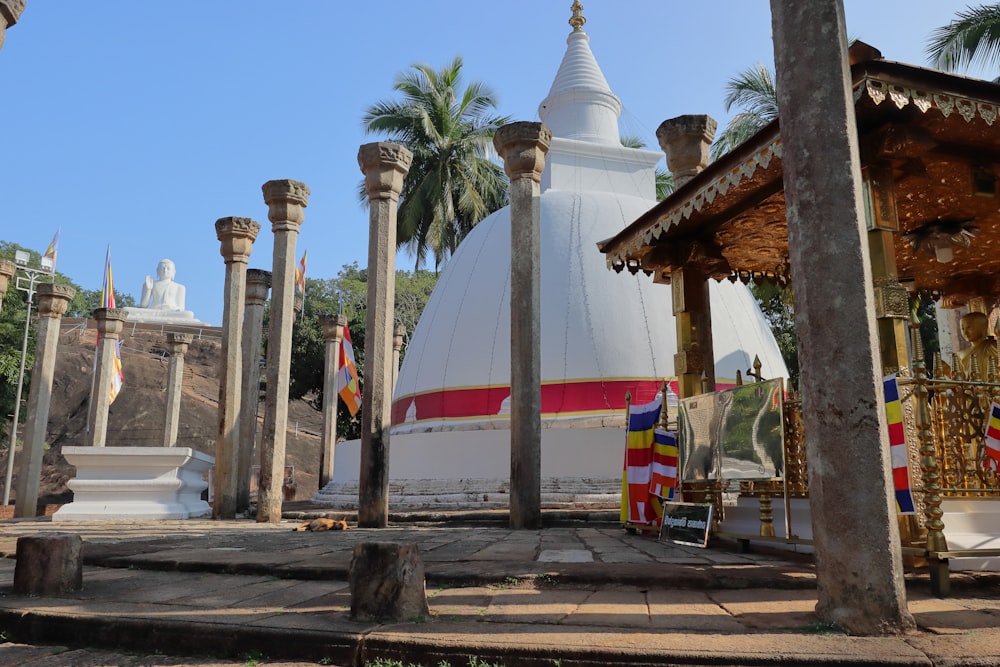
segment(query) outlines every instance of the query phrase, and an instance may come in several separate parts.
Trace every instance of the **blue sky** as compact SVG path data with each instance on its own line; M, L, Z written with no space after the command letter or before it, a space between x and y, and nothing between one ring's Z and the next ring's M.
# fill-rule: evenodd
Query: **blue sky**
M144 276L165 256L176 261L178 280L187 286L187 305L201 320L221 324L224 267L214 229L215 219L229 215L252 217L263 225L248 266L270 269L273 240L260 187L268 179L291 178L305 182L312 191L296 254L308 249L308 277L332 278L345 263L367 264L367 213L356 199L358 146L383 137L364 135L360 120L366 106L391 96L394 76L416 62L440 68L461 54L465 78L486 81L500 97L500 113L518 120L538 120L537 105L546 95L564 52L571 0L506 0L500 3L436 0L360 3L323 0L179 0L175 2L30 0L0 51L0 239L43 251L58 227L62 229L57 269L87 289L100 289L106 247L110 243L117 288L138 297ZM657 148L654 131L662 120L686 113L709 113L723 125L729 117L722 104L726 80L754 63L773 61L768 2L742 0L583 0L592 50L624 108L622 130ZM848 33L881 49L887 59L924 65L926 37L969 3L950 0L846 0ZM400 254L398 268L413 269L412 259Z

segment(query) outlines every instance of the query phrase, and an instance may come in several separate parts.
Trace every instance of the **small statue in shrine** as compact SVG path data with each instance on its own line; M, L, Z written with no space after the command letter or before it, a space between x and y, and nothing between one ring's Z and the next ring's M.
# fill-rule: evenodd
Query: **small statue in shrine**
M998 350L996 340L989 335L989 319L986 314L979 312L972 312L963 316L960 321L961 334L971 344L956 353L957 369L965 378L969 379L974 359L978 368L978 376L974 379L986 380L990 359L997 364L998 356Z

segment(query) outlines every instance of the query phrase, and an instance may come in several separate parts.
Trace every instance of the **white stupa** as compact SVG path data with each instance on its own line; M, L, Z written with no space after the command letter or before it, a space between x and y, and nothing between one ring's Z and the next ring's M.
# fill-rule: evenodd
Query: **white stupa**
M652 400L663 381L672 379L676 337L670 286L653 284L647 277L610 273L596 243L614 235L655 205L655 167L663 153L622 147L617 126L622 104L610 89L578 21L567 40L567 51L538 115L554 134L541 184L542 507L568 503L618 503L624 444L625 392L630 391L635 403ZM390 436L390 509L506 506L510 465L510 210L506 207L485 218L466 237L448 263L410 340L395 388ZM743 284L712 283L711 300L717 382L732 386L738 370L746 373L757 354L768 377L788 377L779 350L756 303ZM356 507L360 443L350 441L336 446L334 479L314 500Z

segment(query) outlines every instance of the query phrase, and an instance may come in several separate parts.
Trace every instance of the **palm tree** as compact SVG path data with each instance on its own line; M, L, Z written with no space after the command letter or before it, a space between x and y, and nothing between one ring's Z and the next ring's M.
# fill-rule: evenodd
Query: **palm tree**
M481 82L472 82L462 91L460 77L463 61L457 56L449 66L437 71L426 65L413 65L410 71L397 75L394 90L402 94L402 101L382 100L370 107L362 117L366 133L384 133L413 152L413 160L401 192L398 216L397 245L408 249L416 258L416 270L422 266L430 252L437 270L471 229L486 216L507 204L507 182L502 167L489 158L493 155L492 138L495 130L509 121L509 117L494 116L489 112L497 107L497 97Z
M942 69L951 71L969 66L977 63L992 66L1000 62L1000 4L968 6L965 11L958 12L955 19L945 26L939 27L931 34L927 48L927 54L932 64Z
M714 143L711 150L713 160L728 152L752 136L778 116L778 103L773 73L765 64L759 63L741 72L727 82L725 102L727 113L735 106L742 110L731 118L726 128Z

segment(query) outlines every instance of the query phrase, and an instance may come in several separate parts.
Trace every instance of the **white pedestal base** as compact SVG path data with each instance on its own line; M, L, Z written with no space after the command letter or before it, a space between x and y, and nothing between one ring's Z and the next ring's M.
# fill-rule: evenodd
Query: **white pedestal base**
M164 520L193 518L211 515L211 507L200 496L207 487L204 475L214 463L213 457L186 447L64 447L62 452L67 461L77 468L77 476L67 484L74 493L74 501L58 509L52 517L53 522L74 521L140 520Z

